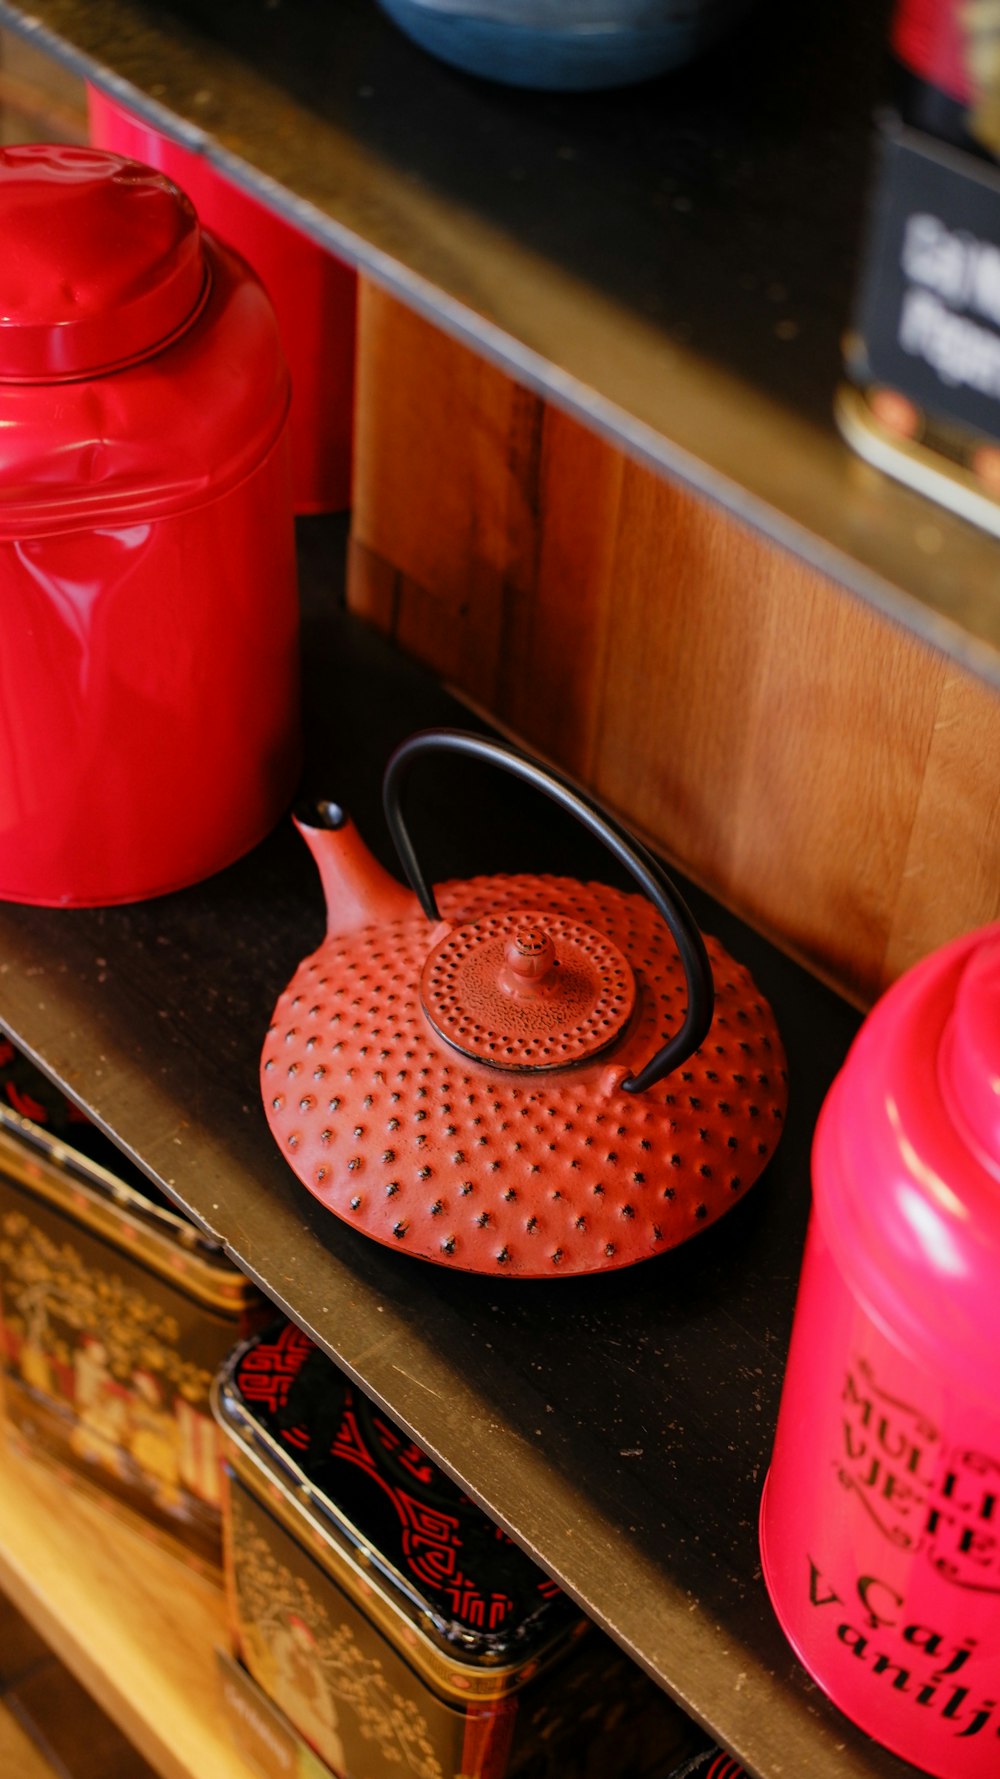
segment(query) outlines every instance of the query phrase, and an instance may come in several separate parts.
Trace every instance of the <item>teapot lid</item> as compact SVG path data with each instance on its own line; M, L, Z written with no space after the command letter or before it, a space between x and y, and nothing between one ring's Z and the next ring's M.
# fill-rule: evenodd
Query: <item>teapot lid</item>
M460 1053L503 1070L537 1070L569 1066L600 1054L622 1034L632 1017L636 998L636 981L627 959L611 939L581 920L543 910L495 910L481 919L450 928L429 954L421 976L421 1005L433 1029Z
M1000 922L946 944L908 971L883 996L866 1019L829 1094L817 1127L813 1161L816 1214L840 1267L861 1300L914 1358L940 1372L994 1386L996 1373L984 1366L984 1354L997 1351L1000 1335Z
M119 368L156 350L190 323L207 293L207 276L197 215L188 198L162 174L117 155L87 147L59 144L26 144L0 148L0 237L5 245L0 265L0 379L21 382L69 380Z

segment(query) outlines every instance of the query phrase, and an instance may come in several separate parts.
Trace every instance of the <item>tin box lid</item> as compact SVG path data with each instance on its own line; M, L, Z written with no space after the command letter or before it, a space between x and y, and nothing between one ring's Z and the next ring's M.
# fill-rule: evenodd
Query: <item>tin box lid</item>
M175 1284L198 1301L233 1316L258 1300L257 1290L228 1257L217 1239L204 1233L179 1212L129 1158L0 1032L0 1172L37 1198L42 1199Z
M1000 931L1000 922L951 942L908 971L879 1001L860 1030L821 1114L814 1147L815 1202L820 1225L846 1280L884 1330L947 1386L994 1402L1000 1374Z
M223 497L252 475L272 449L281 449L288 418L290 383L273 308L262 285L239 257L205 234L201 243L210 272L204 301L190 322L151 352L106 375L77 376L58 383L58 400L52 399L54 385L0 378L0 422L4 441L0 459L0 542L32 540L102 527L130 527L190 511ZM293 508L289 484L286 515L290 533Z
M452 1663L522 1669L581 1624L579 1609L439 1467L360 1391L295 1325L283 1325L247 1341L231 1358L215 1396L216 1412L227 1431L255 1444L273 1483L279 1477L289 1498L323 1515L333 1533L378 1576L395 1613L400 1644L404 1649L413 1624L431 1636Z
M155 350L189 324L203 298L207 276L197 215L189 200L161 173L102 150L68 145L30 144L0 148L0 354L0 379L41 383L87 376L121 367Z

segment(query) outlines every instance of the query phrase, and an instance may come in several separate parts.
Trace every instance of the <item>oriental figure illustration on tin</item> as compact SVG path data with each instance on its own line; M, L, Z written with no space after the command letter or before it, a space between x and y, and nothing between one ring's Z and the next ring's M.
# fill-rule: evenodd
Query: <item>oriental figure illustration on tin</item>
M431 1738L431 1729L416 1700L405 1696L391 1684L378 1653L367 1653L347 1621L348 1605L333 1618L311 1584L308 1572L295 1573L272 1549L270 1524L248 1501L238 1486L232 1488L232 1531L235 1581L244 1657L256 1681L321 1757L338 1773L357 1769L366 1744L375 1746L383 1760L402 1767L415 1779L447 1779ZM370 1636L371 1652L380 1649L378 1637ZM330 1589L330 1605L339 1605L337 1593Z

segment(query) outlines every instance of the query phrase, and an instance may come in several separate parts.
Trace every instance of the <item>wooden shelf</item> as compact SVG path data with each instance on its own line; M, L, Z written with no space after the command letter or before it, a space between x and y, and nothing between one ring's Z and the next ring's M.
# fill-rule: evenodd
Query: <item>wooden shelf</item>
M636 93L568 99L511 93L458 77L415 51L369 0L263 2L0 0L0 21L189 145L402 300L635 455L723 506L995 684L1000 684L996 542L868 470L839 441L831 413L869 170L870 122L887 7L762 7L700 67ZM275 996L323 930L319 887L302 845L286 823L247 859L192 890L134 907L73 912L0 906L0 1023L81 1106L662 1684L760 1779L903 1779L914 1772L848 1724L808 1680L777 1627L760 1575L755 1523L777 1409L808 1209L809 1149L819 1107L858 1025L852 1009L689 885L694 912L750 969L775 1008L792 1061L791 1116L776 1158L748 1198L690 1247L617 1276L493 1288L374 1247L322 1211L297 1184L271 1142L259 1103L256 1062ZM158 1604L146 1544L118 1563L124 1533L82 1533L59 1489L23 1488L8 1465L0 1482L0 1582L166 1778L243 1774L210 1703L222 1604L193 1577ZM431 677L335 610L343 528L302 527L309 741L306 789L346 801L375 850L391 865L377 790L389 748L412 730L441 722L477 726ZM437 878L522 868L607 877L606 860L508 781L456 797L452 779L415 788L413 810ZM140 1579L120 1617L120 1567ZM193 1671L171 1678L167 1650Z
M235 1751L223 1716L214 1655L215 1646L228 1646L222 1588L199 1575L34 1462L4 1448L0 1454L0 1588L163 1779L252 1779L251 1770Z
M0 1771L19 1779L60 1779L55 1771L27 1735L11 1711L0 1701Z
M35 0L27 7L0 0L0 21L186 144L409 305L639 458L708 497L985 678L1000 685L1000 602L996 597L996 541L863 464L840 439L832 415L874 160L872 113L883 91L888 0L829 8L757 4L711 55L668 78L622 93L575 95L520 93L461 76L418 51L369 0L248 4L244 1Z
M775 1010L792 1064L790 1114L780 1146L762 1181L715 1227L682 1249L619 1274L541 1283L494 1282L429 1266L368 1242L305 1194L273 1145L258 1097L259 1051L277 994L323 933L322 898L311 860L288 822L249 857L199 887L133 907L59 912L0 904L0 1023L201 1226L219 1235L237 1262L697 1719L762 1779L898 1779L911 1770L854 1729L806 1678L779 1630L761 1581L755 1522L775 1424L809 1202L809 1150L818 1109L859 1023L853 1009L690 885L680 885L701 924L747 965ZM344 526L315 520L300 527L308 756L304 792L343 801L386 864L393 862L378 795L384 762L398 739L437 723L480 727L429 675L337 608ZM413 775L411 817L434 879L524 868L615 880L607 857L578 826L515 780L493 773L488 792L466 762Z

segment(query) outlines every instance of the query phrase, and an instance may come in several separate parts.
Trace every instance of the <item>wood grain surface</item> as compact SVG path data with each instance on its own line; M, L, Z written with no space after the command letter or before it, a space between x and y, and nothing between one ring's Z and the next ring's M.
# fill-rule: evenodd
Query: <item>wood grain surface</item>
M154 1771L70 1671L52 1657L5 1695L7 1703L36 1750L49 1761L58 1779L158 1779ZM6 1779L17 1779L17 1772L0 1768Z
M8 1779L60 1779L55 1770L28 1736L10 1709L0 1699L0 1772Z
M362 294L350 603L520 739L577 776L729 906L863 1005L934 945L1000 915L1000 695L717 508L655 475L473 355L370 284Z
M0 1451L0 1586L47 1644L163 1779L249 1779L249 1769L236 1753L223 1717L213 1651L228 1640L222 1591L116 1519L103 1505L87 1500L53 1474L3 1447Z

